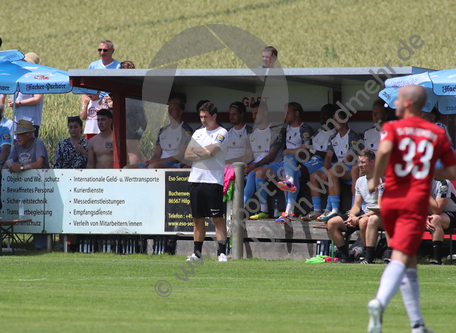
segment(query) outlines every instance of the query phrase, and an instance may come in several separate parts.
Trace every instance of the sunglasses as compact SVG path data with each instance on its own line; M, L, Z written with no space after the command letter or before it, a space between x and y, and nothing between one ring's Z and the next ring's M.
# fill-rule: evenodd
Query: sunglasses
M98 51L100 54L102 51L106 53L110 50L108 49L103 49L99 48Z

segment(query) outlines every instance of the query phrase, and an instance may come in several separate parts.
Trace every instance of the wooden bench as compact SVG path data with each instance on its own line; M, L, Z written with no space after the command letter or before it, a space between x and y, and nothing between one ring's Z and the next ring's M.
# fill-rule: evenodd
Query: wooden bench
M4 220L0 219L0 239L3 243L3 238L6 237L11 237L11 250L13 255L14 253L14 243L15 241L14 226L19 223L27 222L31 222L33 220L29 219L24 219ZM1 257L3 255L2 244L0 244L0 253Z

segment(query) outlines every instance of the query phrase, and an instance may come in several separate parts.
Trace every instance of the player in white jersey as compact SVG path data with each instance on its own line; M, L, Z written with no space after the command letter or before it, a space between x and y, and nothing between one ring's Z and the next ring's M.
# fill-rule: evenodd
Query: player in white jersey
M372 120L375 125L367 129L364 133L364 147L371 150L376 154L378 147L380 141L381 129L382 124L386 121L387 110L384 105L384 101L381 99L376 99L373 104L372 109ZM355 192L354 185L359 176L359 169L355 163L351 171L352 183L352 194L354 195Z
M184 113L185 105L179 99L173 99L169 101L168 107L168 111L170 122L167 126L160 128L156 142L153 157L144 163L135 164L131 164L124 167L129 169L134 168L148 168L152 169L163 168L178 168L181 163L185 165L184 157L184 153L193 133L192 128L182 120L182 114Z
M328 119L332 119L338 108L332 104L326 104L321 109L320 116L320 120L322 127L319 129L317 134L312 137L312 146L308 147L310 153L314 155L307 161L302 164L300 169L301 173L301 181L310 179L310 175L315 172L323 170L325 157L330 139L334 136L336 132L334 128L334 124L332 122L328 122ZM321 213L321 198L315 193L312 197L314 209L306 215L300 219L306 221L315 220ZM313 190L310 188L311 194Z
M282 125L271 125L269 121L267 104L263 102L257 102L252 105L252 116L256 127L249 137L248 147L246 151L245 160L246 163L244 173L248 177L244 191L244 204L246 204L252 197L256 190L258 194L260 188L257 182L256 171L262 167L276 161L280 161L282 156L282 142L277 138L282 138ZM261 212L252 216L249 219L256 219L269 218L268 214L260 211Z
M228 261L226 254L226 237L227 233L226 226L223 216L223 189L224 169L226 153L226 147L224 143L227 136L227 131L223 128L217 125L217 107L211 102L207 102L200 107L200 117L203 128L196 130L185 152L185 159L193 162L189 178L190 203L194 224L194 251L192 255L188 257L187 261L197 261L201 260L202 248L206 230L205 223L205 217L211 217L215 226L216 236L218 243L218 260L222 262Z
M359 156L359 168L363 175L356 181L356 194L354 203L349 214L345 214L341 216L332 217L328 222L328 231L331 237L341 254L339 260L340 263L347 263L351 262L349 257L347 243L346 245L342 232L347 232L352 233L356 230L360 230L361 241L365 247L366 243L365 233L369 217L373 216L375 213L368 208L378 207L379 198L383 195L383 183L381 182L377 189L372 194L368 190L368 180L373 177L374 173L375 157L375 153L370 150L363 150ZM362 209L363 200L366 204Z
M426 224L426 228L432 235L433 253L433 257L430 261L431 264L440 265L442 264L441 258L442 248L444 237L444 230L451 228L456 228L456 192L452 183L447 180L439 181L434 179L432 182L430 204L432 214L428 218Z
M286 192L286 200L287 202L286 211L275 221L279 223L285 223L297 218L294 213L294 209L299 189L299 179L301 175L297 160L298 156L301 160L309 155L307 148L310 144L313 132L312 128L301 120L304 113L302 106L298 103L294 102L290 102L285 105L285 132L276 140L284 147L283 154L283 161L268 165L258 170L255 182L260 186L257 189L257 194L260 199L261 212L267 214L266 179L273 181L276 176L282 179L277 185L282 190Z
M345 112L336 112L333 118L337 132L330 140L325 158L324 170L314 172L310 177L312 201L316 202L317 198L313 197L319 197L324 190L323 185L327 180L329 194L326 209L323 214L316 218L320 221L326 222L333 217L339 215L340 201L340 186L339 179L351 185L351 172L352 166L356 157L363 148L362 140L359 135L348 127L348 114ZM332 160L335 155L337 163L332 166Z
M229 116L230 122L233 126L228 130L228 136L226 144L227 148L227 152L225 164L231 164L235 162L239 162L244 160L245 155L249 140L249 136L253 129L250 125L246 124L245 121L246 108L244 104L240 102L233 102L229 107Z

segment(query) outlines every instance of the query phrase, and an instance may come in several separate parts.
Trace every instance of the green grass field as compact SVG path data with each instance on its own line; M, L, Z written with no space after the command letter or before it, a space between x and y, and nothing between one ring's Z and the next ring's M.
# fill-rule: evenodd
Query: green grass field
M101 254L74 254L52 253L0 257L0 319L2 332L231 332L365 332L368 318L366 304L375 295L384 265L307 264L302 261L290 260L269 261L252 259L220 263L213 259L206 259L203 265L194 265L194 275L189 275L186 281L176 278L175 273L184 278L181 267L191 270L182 257L134 255L125 256ZM456 279L455 266L440 266L421 265L419 269L423 314L428 325L440 333L454 332L454 318ZM384 317L384 333L410 332L409 323L399 294L390 303ZM169 281L173 292L167 297L157 296L154 285L161 280ZM163 285L161 290L165 291L168 287Z
M426 43L404 65L441 69L456 67L455 61L456 49L453 32L456 27L454 1L449 0L433 1L420 0L412 1L391 0L387 1L329 0L325 1L295 0L238 0L226 1L204 0L187 1L183 0L156 1L132 0L127 3L119 0L83 1L55 0L13 1L0 0L2 11L0 29L3 42L2 50L19 49L25 53L33 51L41 57L41 64L67 70L71 68L87 68L89 63L98 59L97 49L99 41L110 38L116 46L115 58L121 61L130 59L140 68L146 68L158 50L171 38L184 30L198 25L217 24L233 25L248 31L262 39L266 43L276 46L279 51L279 59L283 67L338 67L383 66L390 59L393 66L401 62L397 54L400 39L407 41L413 35L419 35ZM55 148L58 142L67 136L66 117L80 113L80 98L71 94L46 96L40 137L46 142L52 163ZM228 49L184 60L179 63L179 68L233 68L246 66ZM156 133L148 131L140 144L146 156L151 156ZM6 114L11 118L11 110L7 107Z
M183 281L175 277L175 273L182 275L183 257L134 255L126 256L91 254L34 253L25 255L21 254L0 257L0 332L311 332L366 332L367 319L366 302L375 295L384 265L352 265L306 264L302 261L239 260L221 264L212 259L199 266L195 265L195 273ZM397 53L400 39L406 41L413 35L419 35L426 43L404 65L440 69L456 67L456 47L454 33L456 26L454 1L346 0L243 0L221 1L209 0L127 1L114 0L88 1L51 0L17 1L0 0L1 12L0 29L3 42L1 50L18 49L25 53L33 51L41 57L41 64L62 69L87 68L89 63L98 59L97 49L99 41L110 38L116 45L116 60L131 60L140 68L146 68L158 50L175 35L196 25L219 24L232 25L246 30L279 49L279 61L283 67L338 67L383 66L389 59L394 66L400 62ZM422 308L427 324L439 333L454 333L454 319L456 280L456 266L439 267L422 265L419 271L422 295ZM80 113L80 97L70 94L46 95L40 137L45 142L52 162L56 144L67 136L66 117ZM178 68L228 68L245 67L229 49L181 61ZM408 320L399 294L391 302L384 317L386 333L410 332ZM150 130L142 137L141 146L147 158L152 153L156 134ZM170 297L158 297L154 287L158 280L166 280L173 286ZM8 107L5 114L11 119L12 110Z

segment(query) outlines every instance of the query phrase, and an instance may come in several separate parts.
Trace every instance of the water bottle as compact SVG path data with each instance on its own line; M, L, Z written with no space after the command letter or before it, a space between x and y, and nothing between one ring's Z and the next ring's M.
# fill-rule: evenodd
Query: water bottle
M279 216L278 200L276 199L275 198L274 209L274 218L278 218Z
M107 243L107 253L111 253L111 240L112 239L108 238Z
M21 198L20 197L19 206L19 218L22 219L23 219L25 215L25 211L23 199Z

